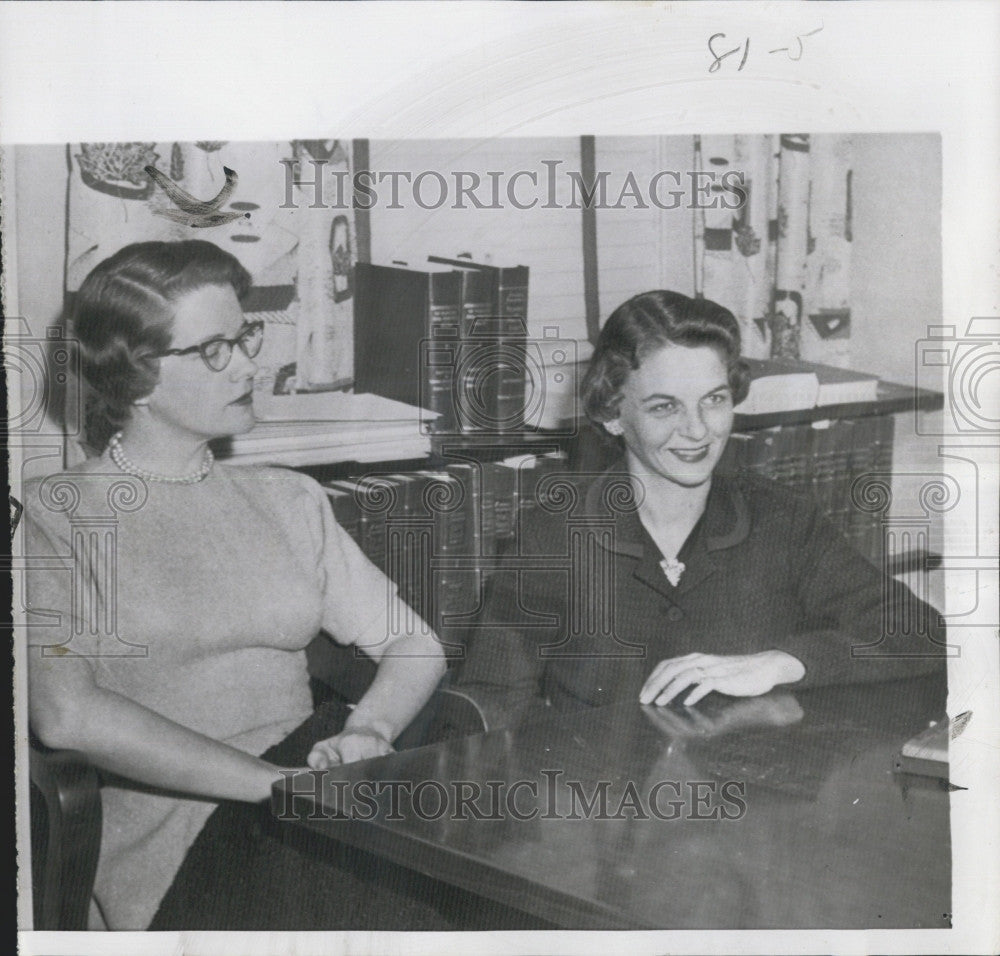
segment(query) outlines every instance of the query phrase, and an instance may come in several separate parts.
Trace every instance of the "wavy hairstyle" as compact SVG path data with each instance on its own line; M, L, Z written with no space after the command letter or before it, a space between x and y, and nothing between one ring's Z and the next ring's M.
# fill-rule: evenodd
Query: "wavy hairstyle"
M147 242L128 245L97 265L84 280L73 301L71 323L80 348L82 373L92 391L93 405L88 411L87 439L96 448L102 448L110 437L128 418L132 403L150 394L158 382L159 360L149 356L172 346L173 304L187 293L211 285L230 285L241 299L251 286L251 277L235 257L207 241L191 240L175 242Z
M617 418L622 388L630 372L638 369L647 355L667 345L678 345L687 347L708 346L716 349L725 363L734 404L739 404L746 396L749 385L749 368L740 358L741 338L738 322L729 310L708 299L694 299L677 292L657 290L636 295L618 307L611 315L601 330L590 365L581 385L584 410L590 420L599 424Z

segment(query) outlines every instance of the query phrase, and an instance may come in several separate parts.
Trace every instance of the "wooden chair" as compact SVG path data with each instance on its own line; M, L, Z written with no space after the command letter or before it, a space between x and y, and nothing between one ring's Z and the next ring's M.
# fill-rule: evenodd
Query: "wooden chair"
M486 724L484 715L472 698L462 692L446 687L439 687L403 733L395 740L395 749L405 750L457 737L473 735L485 732Z
M30 748L30 786L31 864L33 899L33 925L35 930L86 930L88 923L88 913L98 861L102 822L98 772L82 755L72 751L53 751L33 742Z
M355 648L338 644L324 634L320 634L306 650L315 706L333 698L349 704L357 703L371 684L377 667L369 657L357 654ZM467 695L448 686L449 673L424 707L395 743L396 749L408 749L452 737L483 733L486 727L484 715L476 703Z

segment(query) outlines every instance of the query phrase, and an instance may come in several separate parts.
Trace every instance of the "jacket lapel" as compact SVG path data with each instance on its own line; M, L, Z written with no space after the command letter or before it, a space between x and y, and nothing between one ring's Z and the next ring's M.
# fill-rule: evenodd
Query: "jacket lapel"
M702 585L718 571L720 566L716 552L735 546L745 540L750 530L749 512L742 492L732 479L716 475L713 480L705 512L678 555L686 567L676 588L670 584L660 565L663 556L643 526L636 508L621 508L614 511L615 535L609 546L619 556L636 560L632 576L658 594L672 600ZM620 464L593 483L587 495L588 513L595 515L600 511L596 503L607 498L604 494L608 481L620 481L627 472Z

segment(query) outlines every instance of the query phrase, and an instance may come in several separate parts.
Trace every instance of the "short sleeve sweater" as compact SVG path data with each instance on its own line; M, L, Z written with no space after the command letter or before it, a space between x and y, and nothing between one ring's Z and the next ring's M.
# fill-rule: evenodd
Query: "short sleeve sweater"
M304 649L322 627L341 643L370 647L387 638L387 615L396 598L395 587L366 558L336 522L322 488L302 474L282 469L217 465L205 480L196 484L147 483L124 475L106 460L27 484L25 492L29 667L54 669L66 665L66 656L86 658L97 684L131 699L180 724L249 753L259 754L280 740L312 711ZM214 803L206 800L182 799L117 779L102 788L104 823L95 897L110 929L144 929Z

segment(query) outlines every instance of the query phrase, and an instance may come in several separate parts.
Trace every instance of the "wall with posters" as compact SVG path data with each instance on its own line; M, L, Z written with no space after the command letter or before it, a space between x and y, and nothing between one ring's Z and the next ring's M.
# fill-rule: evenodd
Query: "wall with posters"
M563 338L586 339L580 199L571 174L581 168L579 137L545 139L371 141L369 159L371 169L426 174L417 200L411 183L401 183L397 203L381 185L379 199L369 213L372 260L421 262L427 254L453 255L464 252L502 264L524 263L531 267L529 322L532 335L554 324ZM941 290L940 229L940 144L937 135L868 134L851 136L851 184L850 339L838 345L840 363L902 382L913 382L913 345L940 316ZM18 272L19 310L36 338L59 319L65 288L72 289L90 247L80 206L80 185L74 181L80 146L17 146L14 177L18 248L7 251ZM693 243L699 215L684 203L669 210L630 208L598 208L596 216L600 319L631 294L657 286L693 293L698 282ZM692 136L596 138L596 169L608 171L612 202L628 172L641 186L664 169L685 176L693 163ZM269 156L273 162L259 162L250 181L264 177L272 164L274 183L265 190L277 207L285 196L285 170L277 161L285 144L238 144L213 150L191 144L165 144L162 159L180 150L193 194L208 196L221 181L211 164L227 149ZM301 238L312 232L301 223L322 217L325 237L335 210L310 211L308 189L280 227ZM478 207L469 193L456 209L456 171L479 176ZM129 202L87 190L83 200L107 202L119 210ZM327 362L329 374L350 375L344 363ZM439 204L440 174L445 174L447 199ZM261 227L254 225L230 224L228 231ZM329 291L317 288L315 302L324 301ZM311 295L306 282L299 291L303 302ZM216 237L209 227L198 232L203 239ZM288 266L289 257L273 256L272 262ZM346 337L338 353L350 354ZM134 205L126 208L135 229ZM709 141L706 152L721 151ZM494 183L499 199L491 202Z

